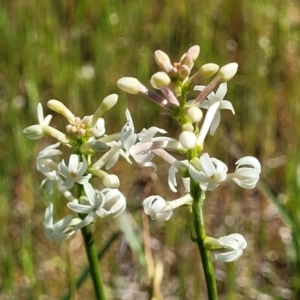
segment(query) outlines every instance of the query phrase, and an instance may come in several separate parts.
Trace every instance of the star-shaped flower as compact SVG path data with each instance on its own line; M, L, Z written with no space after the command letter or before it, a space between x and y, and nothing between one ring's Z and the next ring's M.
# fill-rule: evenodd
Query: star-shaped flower
M82 162L79 162L79 156L75 154L70 155L69 164L67 167L64 160L60 163L58 165L58 169L61 175L65 177L66 179L64 183L65 186L69 189L71 189L75 183L82 184L82 185L88 182L88 180L93 176L90 174L84 175L87 170L88 166L87 161L84 155L82 157Z
M189 172L192 178L198 182L199 182L201 189L205 191L207 190L211 191L223 181L226 179L228 169L226 164L219 160L215 158L211 158L206 152L200 158L199 163L197 166L197 170L191 163L189 166Z
M75 232L75 231L71 225L73 218L72 214L65 217L59 221L55 223L53 223L53 204L54 203L50 202L47 207L45 212L45 216L44 225L45 235L50 239L64 240L70 238Z
M209 130L212 136L213 135L220 123L221 116L220 109L227 109L231 110L234 115L235 113L234 109L230 101L223 99L226 94L227 90L227 83L221 83L216 93L212 92L207 96L208 100L204 100L200 105L200 108L208 109L198 137L197 144L203 146L203 142ZM203 91L204 86L195 86L195 90Z

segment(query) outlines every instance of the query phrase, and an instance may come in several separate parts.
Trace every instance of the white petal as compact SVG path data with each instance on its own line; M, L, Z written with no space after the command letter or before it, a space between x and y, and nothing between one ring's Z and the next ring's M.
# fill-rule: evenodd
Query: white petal
M68 167L69 173L73 173L77 174L77 170L79 161L79 156L75 154L72 154L69 159L69 163Z
M90 183L86 183L85 185L84 183L84 187L85 193L88 199L90 204L92 205L90 206L94 206L95 204L95 199L96 195L95 191L93 187Z
M223 100L227 92L227 83L224 83L220 84L220 85L217 91L215 96L221 101L222 100Z
M93 209L91 206L87 205L80 204L78 203L71 202L67 203L67 206L73 211L78 213L87 214L94 210Z

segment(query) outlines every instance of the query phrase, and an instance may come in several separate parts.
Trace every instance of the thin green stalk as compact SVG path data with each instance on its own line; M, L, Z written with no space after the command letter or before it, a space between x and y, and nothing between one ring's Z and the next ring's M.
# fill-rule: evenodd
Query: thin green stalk
M211 255L209 250L205 248L204 243L206 236L204 221L202 210L202 203L205 199L205 195L203 191L201 191L199 184L191 178L190 185L191 194L193 198L192 211L194 228L196 235L196 243L197 243L201 258L207 288L208 298L210 300L217 300L218 296L216 284L214 268L212 262ZM189 160L196 156L196 149L189 151L188 156Z
M98 260L100 260L111 245L117 238L120 234L120 232L116 232L110 237L98 252L97 256ZM82 272L79 276L76 281L76 288L78 289L85 280L87 277L90 271L90 267L88 265ZM61 300L69 300L71 296L71 294L70 290L67 290L65 294L61 297Z
M92 226L88 225L84 227L81 230L83 237L86 251L90 268L90 275L91 275L97 300L102 300L106 299L105 297L104 288L100 272L100 266L99 268L97 253L92 234L91 227Z
M214 300L218 299L218 296L214 271L214 268L212 262L210 251L205 248L204 243L206 236L202 211L202 202L205 198L203 191L198 197L194 199L192 207L193 219L194 227L196 235L196 241L201 257L202 264L205 277L208 295L208 300Z

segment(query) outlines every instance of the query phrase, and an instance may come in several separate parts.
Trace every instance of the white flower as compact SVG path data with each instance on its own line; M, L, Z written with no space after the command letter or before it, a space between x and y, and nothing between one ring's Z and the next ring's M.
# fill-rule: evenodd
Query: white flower
M71 189L75 183L76 182L80 184L84 184L88 182L92 175L90 174L83 176L83 174L87 171L88 165L85 156L82 156L82 162L79 162L79 156L75 154L70 155L69 164L67 167L64 160L60 163L58 165L58 169L61 175L65 177L67 179L64 183L65 186L69 189Z
M34 140L39 139L43 137L45 133L44 132L44 127L49 125L52 118L52 115L48 115L44 118L43 108L41 104L42 103L38 103L37 110L37 115L39 124L33 125L30 126L24 129L23 131L27 136L30 139Z
M168 177L168 183L170 188L173 192L177 192L176 186L177 187L176 173L179 172L181 175L187 172L188 172L188 170L189 164L187 160L183 160L185 161L175 161L175 163L169 168ZM185 178L181 177L185 187L186 189L188 186L188 190L185 191L188 192L189 192L189 182L190 182L189 178Z
M45 216L44 225L45 235L50 239L55 238L53 239L64 240L70 238L75 232L75 231L72 226L70 226L73 219L73 215L69 215L65 217L59 221L55 223L53 223L53 204L54 203L50 202L47 207L45 212Z
M137 136L134 132L135 132L134 124L129 110L127 108L125 113L126 115L127 122L123 127L120 133L120 139L128 155L130 149L134 144L136 142Z
M96 215L102 218L112 214L115 218L126 209L126 199L122 193L117 189L104 189L101 191L95 190L90 183L86 183L84 187L88 202L87 204L81 204L76 201L71 202L67 204L70 209L78 213L87 214L87 215L83 221L84 227L90 223L95 219Z
M235 113L234 109L230 101L223 99L227 91L227 83L221 83L216 93L212 92L207 96L208 100L204 100L200 105L200 108L208 109L203 123L199 134L197 144L203 147L203 143L208 131L210 130L210 134L213 135L220 123L221 115L219 109L227 109L231 110L234 115ZM194 90L198 90L202 91L204 88L204 86L195 86Z
M84 188L87 197L88 203L86 204L82 204L78 203L78 200L70 202L67 205L71 210L81 214L85 214L88 215L84 218L83 222L85 226L91 223L95 219L96 215L101 216L102 216L102 208L105 202L105 197L103 193L99 191L94 189L90 183L85 183Z
M105 165L105 169L108 170L114 166L117 162L120 156L124 157L129 163L131 163L130 158L129 160L128 156L122 148L121 150L122 146L123 146L121 141L112 141L105 144L110 147L112 148L110 149L115 149L114 154L108 159L106 164Z
M157 195L148 197L144 200L143 204L144 208L144 212L151 217L152 220L165 221L169 220L172 217L173 213L173 209L183 205L191 205L193 200L193 199L190 194L189 194L184 195L184 196L172 201L165 201L161 196Z
M145 167L153 167L156 171L156 165L151 161L154 157L157 149L169 148L173 149L178 148L179 142L175 139L163 136L159 137L154 137L156 133L166 133L166 131L157 127L151 127L148 129L143 129L137 136L140 142L136 143L130 150L130 154L135 160L139 164Z
M172 216L173 214L173 210L169 208L168 203L161 197L157 195L155 196L151 196L146 198L143 203L144 208L144 212L151 217L152 220L165 221L169 220Z
M103 118L99 118L96 123L95 126L96 132L95 136L98 137L100 137L104 135L106 130L105 127L105 120Z
M255 187L259 179L259 176L261 172L261 165L259 161L255 158L250 156L247 156L240 159L236 162L236 170L233 174L228 174L226 181L230 180L231 179L232 180L241 187L245 189L250 189Z
M57 143L52 145L47 146L44 150L40 151L38 155L36 160L37 170L42 173L45 177L40 186L46 185L48 194L52 194L53 189L52 186L53 186L52 182L60 179L60 178L57 171L57 164L51 158L62 154L61 150L56 149L60 144L61 143Z
M238 233L234 233L227 236L222 237L218 239L219 245L223 247L224 248L232 250L224 253L215 254L215 258L219 261L225 262L229 262L236 261L243 253L243 249L247 248L247 243L244 237Z
M215 187L219 185L219 183L225 180L226 178L228 168L226 164L219 160L215 158L210 158L208 154L205 153L200 157L199 166L197 164L197 170L191 163L189 166L189 172L192 178L198 182L199 182L201 189L205 191L207 190L211 191L215 189Z
M101 217L105 217L109 215L113 215L115 217L119 216L126 208L126 199L124 195L117 189L111 189L107 188L102 190L102 192L105 196L105 202L102 210L101 211Z
M63 153L59 150L55 148L59 147L60 143L59 142L54 144L53 144L46 147L46 148L39 152L37 159L48 159L55 156L61 155Z

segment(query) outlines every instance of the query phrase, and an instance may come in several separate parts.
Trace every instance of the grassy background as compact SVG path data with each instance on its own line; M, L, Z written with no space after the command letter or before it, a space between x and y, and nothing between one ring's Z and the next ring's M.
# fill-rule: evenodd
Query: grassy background
M232 101L236 111L235 118L225 111L222 116L222 125L214 137L208 140L207 148L211 155L223 160L233 169L235 160L243 154L257 156L263 164L262 183L255 190L243 191L234 185L221 186L213 193L207 195L206 216L208 234L218 236L236 232L244 233L249 245L242 258L236 263L224 265L216 263L220 299L300 299L300 252L299 248L300 208L300 150L299 51L300 6L297 0L207 1L200 0L180 1L161 0L139 1L91 1L59 1L17 0L0 2L0 138L1 144L0 229L0 299L59 299L67 286L74 287L74 279L86 263L79 235L67 243L50 242L44 237L42 225L46 200L37 188L41 179L35 170L35 154L50 141L46 139L37 143L27 140L22 133L22 128L35 123L37 102L44 104L53 98L63 101L76 115L93 114L103 97L111 93L120 93L120 103L107 115L108 131L112 132L124 124L126 106L130 109L139 130L154 124L165 127L172 134L176 134L176 124L159 113L160 109L146 100L126 95L117 89L116 82L122 76L136 76L148 86L150 76L158 69L154 62L153 52L158 49L165 51L175 62L193 44L201 45L201 54L195 65L195 70L205 63L212 62L222 65L232 61L239 62L239 74L230 82L227 98ZM197 248L189 241L187 212L183 209L175 212L175 216L167 223L150 222L154 259L164 263L164 275L161 288L165 299L206 299ZM138 255L133 255L120 238L106 255L102 265L104 279L111 299L147 299L146 269L139 265ZM151 171L121 164L113 170L121 177L121 187L128 198L130 222L142 238L142 217L141 202L146 195L156 193L175 199L165 187L165 170L162 163L157 179ZM118 224L112 220L99 220L95 229L99 248L113 232L118 231ZM88 279L80 289L72 294L73 299L92 298L91 283ZM86 70L94 70L94 75L90 79L84 76ZM54 117L53 125L61 126L59 119Z

